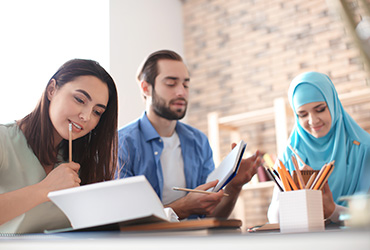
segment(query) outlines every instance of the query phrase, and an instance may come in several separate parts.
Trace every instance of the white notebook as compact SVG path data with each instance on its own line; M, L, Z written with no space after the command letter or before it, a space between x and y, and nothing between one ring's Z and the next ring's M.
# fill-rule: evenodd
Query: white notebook
M135 224L135 220L142 222L170 221L165 212L162 204L157 195L150 184L144 176L137 176L118 180L114 180L91 184L73 188L50 192L48 196L66 215L70 221L73 229L80 229L116 223L125 224Z
M227 183L231 181L233 177L237 174L243 155L247 144L246 144L242 139L223 160L217 168L212 172L210 174L207 179L207 183L211 181L213 181L217 179L219 180L218 184L213 188L212 187L209 191L217 192L224 187Z

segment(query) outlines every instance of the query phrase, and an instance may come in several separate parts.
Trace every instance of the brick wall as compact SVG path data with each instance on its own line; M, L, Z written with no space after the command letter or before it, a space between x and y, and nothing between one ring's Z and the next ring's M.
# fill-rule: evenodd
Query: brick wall
M303 72L313 70L328 74L334 82L339 94L346 93L353 90L370 89L369 81L357 48L339 16L325 0L227 0L183 0L183 7L185 44L185 56L191 75L191 89L188 123L198 128L207 134L207 112L218 111L220 116L224 116L271 107L275 98L284 97L287 101L287 91L291 80L297 75ZM243 139L248 142L248 148L251 152L258 148L272 154L276 153L274 123L273 121L242 127L241 130ZM362 127L370 132L370 102L345 108ZM223 131L221 141L221 155L225 155L230 149L228 135ZM358 9L357 1L351 0L351 8ZM293 120L288 120L288 128L292 128Z

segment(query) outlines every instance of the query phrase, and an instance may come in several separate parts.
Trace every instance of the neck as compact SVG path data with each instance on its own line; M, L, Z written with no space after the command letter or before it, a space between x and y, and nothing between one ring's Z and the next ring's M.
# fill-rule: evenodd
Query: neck
M55 129L54 130L53 134L54 140L54 148L57 149L57 148L61 142L63 138L59 135Z
M147 112L147 116L149 120L157 132L161 137L168 137L172 136L175 130L176 125L177 121L175 120L168 120L164 118L159 116L151 109L147 109L146 112Z

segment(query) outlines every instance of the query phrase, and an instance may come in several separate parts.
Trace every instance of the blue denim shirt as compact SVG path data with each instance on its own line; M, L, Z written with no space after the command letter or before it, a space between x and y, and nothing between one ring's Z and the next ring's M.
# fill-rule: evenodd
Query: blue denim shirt
M160 199L162 199L163 183L163 176L160 158L163 148L163 141L148 119L145 112L142 117L125 126L119 130L118 168L117 169L119 178L123 178L140 175L144 175L151 184ZM175 130L179 136L184 164L185 179L187 188L194 188L205 183L207 176L214 170L214 164L212 156L212 152L206 135L200 131L190 126L178 121Z

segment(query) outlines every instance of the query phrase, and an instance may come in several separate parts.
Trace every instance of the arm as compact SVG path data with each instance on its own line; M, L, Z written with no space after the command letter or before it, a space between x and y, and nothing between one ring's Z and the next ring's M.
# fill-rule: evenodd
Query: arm
M333 196L329 186L326 182L322 190L322 194L324 213L324 218L326 219L332 216L337 206L333 199ZM338 216L336 219L333 216L333 223L334 221L334 220L338 221L338 220L339 214L336 215Z
M41 182L13 191L6 193L0 194L0 225L26 212L40 204L50 200L47 196L49 192L62 189L78 186L81 180L78 176L79 164L71 162L71 163L62 164L49 173Z
M275 223L279 223L279 193L281 192L279 188L275 185L274 188L272 197L271 202L269 206L267 214L268 220L270 224Z
M258 150L255 154L246 159L243 159L240 166L237 174L230 183L226 185L225 189L225 193L229 195L228 197L224 197L211 216L223 218L227 218L231 213L235 205L243 185L250 181L252 177L256 174L257 168L261 163L261 156ZM232 145L235 147L235 144Z

